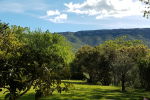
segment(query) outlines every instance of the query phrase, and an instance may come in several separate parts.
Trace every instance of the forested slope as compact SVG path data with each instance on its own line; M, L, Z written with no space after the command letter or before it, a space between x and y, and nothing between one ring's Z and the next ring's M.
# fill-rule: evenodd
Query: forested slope
M61 32L60 34L64 35L70 42L72 42L74 47L77 48L81 47L83 45L89 45L94 46L102 43L107 40L113 39L120 36L124 36L124 35L128 36L128 39L134 39L143 40L145 44L149 45L150 47L150 28L135 28L133 29L117 29L101 30L90 30L86 31L70 32Z

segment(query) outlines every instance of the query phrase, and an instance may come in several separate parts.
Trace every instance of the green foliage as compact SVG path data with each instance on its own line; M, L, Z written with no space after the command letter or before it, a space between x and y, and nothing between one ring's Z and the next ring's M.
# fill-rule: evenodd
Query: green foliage
M76 52L74 61L72 62L71 67L72 78L79 79L83 79L84 78L83 75L83 71L84 73L83 68L86 69L84 68L89 66L88 63L88 59L91 52L92 54L93 47L87 46L85 46L81 48L77 51L79 52Z
M122 91L125 91L125 83L127 79L126 79L128 76L129 71L131 71L134 65L134 62L132 58L130 58L128 52L125 52L121 50L122 51L117 52L116 58L115 59L113 63L112 62L113 70L115 71L113 71L116 77L117 75L118 79L120 79L122 83Z
M140 80L142 84L142 87L146 89L146 90L150 90L150 77L149 79L150 75L150 57L148 54L148 56L142 59L141 60L139 63L140 79L142 80Z
M1 76L0 74L1 80L1 87L3 88L7 88L9 92L6 96L6 98L9 97L10 99L11 100L15 100L19 95L22 90L26 90L27 86L28 86L26 81L23 78L25 74L25 67L24 69L21 65L20 67L20 57L22 56L20 50L22 50L24 46L24 43L20 42L16 36L17 35L13 33L13 29L8 28L8 25L7 27L0 35L1 35L0 38L1 42L0 43L0 63L0 70Z
M52 34L47 31L46 32L36 31L31 32L28 28L24 28L17 26L13 26L5 28L5 24L1 24L1 30L3 30L0 34L0 80L0 88L4 88L8 90L6 95L5 98L9 98L11 100L15 100L22 96L23 95L33 86L36 91L37 97L44 96L50 95L56 90L61 93L61 91L67 90L68 85L67 85L63 88L60 86L62 78L66 77L69 72L69 65L73 58L72 48L63 36L56 34ZM41 95L39 96L39 92Z
M55 91L53 90L58 90L58 92L62 92L59 90L61 89L60 84L61 84L61 80L63 77L66 67L68 67L73 57L73 55L71 51L71 49L68 43L65 39L65 38L60 35L57 34L43 33L36 31L33 34L29 35L28 36L28 48L30 52L29 53L30 56L28 60L33 62L29 62L35 66L34 71L33 75L35 79L34 88L37 90L36 97L40 92L41 96L45 96L50 95ZM67 74L66 72L65 74Z
M102 48L98 47L82 46L84 47L80 48L76 54L76 57L74 62L77 68L80 69L80 72L84 73L85 77L86 75L87 80L89 83L93 83L95 84L99 81L104 85L109 85L110 81L110 75L109 71L110 69L109 64L110 64L108 59L106 57L105 52ZM87 77L88 76L90 77Z
M112 62L112 71L114 84L118 84L116 83L119 82L119 79L122 83L122 91L125 91L125 88L126 82L132 83L133 86L135 81L136 80L140 77L138 77L138 72L134 72L139 70L138 69L137 64L138 62L141 58L146 56L147 54L148 49L147 46L143 45L140 41L136 40L125 40L127 39L123 37L121 38L114 40L116 41L111 41L112 44L110 45L114 48L115 54L114 52L115 56L115 57L113 61ZM134 73L133 72L137 74L132 74L130 73ZM133 78L130 77L135 77ZM108 44L107 42L106 44ZM131 87L131 84L130 85Z

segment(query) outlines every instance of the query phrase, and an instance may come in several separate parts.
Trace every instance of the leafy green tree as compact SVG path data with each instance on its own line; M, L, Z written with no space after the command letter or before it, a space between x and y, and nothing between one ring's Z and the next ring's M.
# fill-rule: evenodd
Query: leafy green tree
M89 76L88 81L90 80L92 83L94 81L93 77L94 77L91 70L91 72L88 71L93 68L94 70L94 67L89 64L92 62L89 61L90 57L90 55L91 55L93 51L93 47L89 46L84 46L80 48L76 53L74 62L75 66L79 69L79 73L83 72L81 73L83 74L85 72L89 74L90 78Z
M96 57L94 61L96 61L95 64L96 64L98 69L96 70L99 71L99 81L100 81L102 85L109 85L111 82L111 63L113 60L115 56L114 53L113 49L109 48L110 47L106 47L103 45L98 45L100 46L96 46L95 49L95 57Z
M25 85L27 82L24 84L23 85L22 77L25 73L24 74L24 69L19 63L19 59L21 56L20 50L23 48L24 44L22 43L17 39L15 34L13 34L12 29L9 29L7 25L7 28L4 28L3 32L1 32L0 37L0 68L1 85L1 88L5 88L8 89L9 93L5 96L7 98L8 96L10 100L14 100L19 96L23 94L21 91L23 90L26 91L26 87ZM19 91L19 92L17 91L18 89Z
M139 72L140 76L140 80L143 88L147 89L145 90L150 90L150 77L149 79L150 75L150 57L148 54L148 56L142 59L141 60L139 63L139 68L140 74Z
M82 72L86 77L87 78L87 82L90 83L96 84L97 82L101 82L102 85L109 85L110 83L110 68L109 66L110 62L107 58L104 51L101 47L97 47L83 46L84 47L80 48L76 54L75 59L75 66L77 66L80 71L80 73Z
M36 98L52 94L54 90L56 90L61 93L61 91L67 90L67 85L64 86L66 87L61 87L61 79L66 76L67 73L69 68L69 65L73 58L73 55L71 47L67 41L63 36L56 34L51 34L48 32L44 32L38 31L30 32L28 28L25 28L14 26L11 27L7 26L9 28L1 28L0 41L0 80L0 88L4 88L8 90L8 94L6 94L5 99L9 98L9 100L15 100L26 93L29 89L33 86L36 91Z
M117 54L117 55L114 62L113 61L112 65L115 69L115 73L119 73L116 75L120 75L118 76L121 81L122 87L122 91L125 91L125 84L128 76L129 70L130 72L134 65L134 62L132 58L130 57L129 56L128 52L124 52L123 48L122 50L118 51Z
M125 91L125 85L127 82L133 85L136 81L134 80L138 79L138 69L137 64L139 60L147 55L147 46L143 45L142 42L141 42L137 40L126 40L126 37L122 37L115 40L111 40L104 43L103 45L110 48L111 51L112 49L111 54L113 51L113 59L111 60L112 64L111 67L113 79L115 85L119 85L118 84L121 80L122 84L122 91ZM130 73L134 72L134 74L130 74Z
M132 69L130 72L129 74L128 72L128 80L127 81L129 86L137 87L141 87L140 79L139 74L140 70L138 66L139 61L144 57L147 56L148 52L148 47L143 44L138 44L140 45L131 46L127 48L126 47L126 52L130 53L129 54L129 57L134 60L132 61L135 63L135 67L134 65Z
M59 92L61 88L60 88L62 73L63 69L69 66L69 64L71 61L73 57L70 47L66 41L65 38L60 35L56 34L52 34L48 33L43 34L36 32L35 33L30 35L29 38L29 47L30 51L31 51L29 55L30 55L29 60L36 65L36 68L34 69L37 69L34 74L35 80L35 87L38 92L43 92L43 95L53 94L52 93L56 88ZM46 84L48 85L43 85Z

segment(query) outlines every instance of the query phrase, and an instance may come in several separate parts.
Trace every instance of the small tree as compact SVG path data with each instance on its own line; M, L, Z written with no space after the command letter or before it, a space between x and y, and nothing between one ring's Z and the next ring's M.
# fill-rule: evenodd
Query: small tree
M117 53L117 54L116 58L112 64L112 66L116 69L115 72L118 76L119 74L119 78L121 81L122 90L124 93L125 89L125 84L128 76L129 70L130 72L134 65L135 64L133 60L128 54L128 52L124 52L123 49L121 51L120 49Z

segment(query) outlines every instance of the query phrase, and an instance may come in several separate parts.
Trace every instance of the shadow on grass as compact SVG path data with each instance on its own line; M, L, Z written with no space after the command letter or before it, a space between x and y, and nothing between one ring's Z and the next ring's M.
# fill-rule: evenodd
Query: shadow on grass
M143 100L143 97L148 96L150 96L150 92L145 92L144 90L140 90L126 89L129 91L125 92L121 92L120 90L121 89L117 87L107 86L106 87L104 86L92 85L94 86L90 85L85 85L84 82L72 82L70 83L76 84L75 89L73 89L68 92L64 92L61 94L56 93L51 96L45 97L40 99L43 100L103 100L101 99L106 100ZM27 94L19 99L20 100L35 100L34 95L34 93L29 93L31 94Z
M142 98L143 93L141 92L131 91L133 92L122 92L119 90L108 90L110 91L104 90L96 90L98 89L91 91L92 97L91 98L99 99L100 98L95 98L95 94L97 97L97 95L101 95L103 99L109 100L107 99L112 100L143 100L143 96Z
M100 99L109 100L143 100L143 93L134 91L135 92L123 92L123 93L118 90L111 90L111 91L96 89L95 89L88 91L88 90L83 93L80 91L75 92L70 94L65 94L55 95L45 98L41 99L44 100L102 100Z

